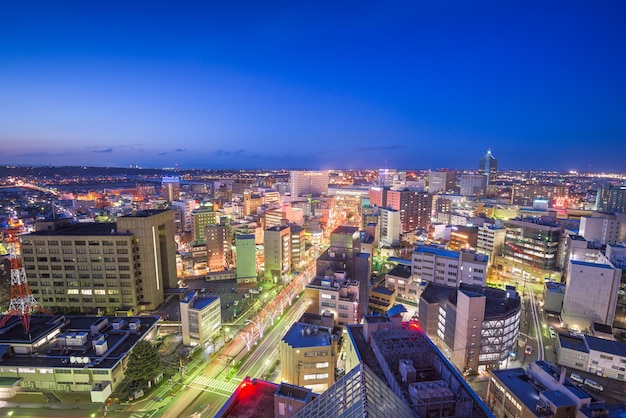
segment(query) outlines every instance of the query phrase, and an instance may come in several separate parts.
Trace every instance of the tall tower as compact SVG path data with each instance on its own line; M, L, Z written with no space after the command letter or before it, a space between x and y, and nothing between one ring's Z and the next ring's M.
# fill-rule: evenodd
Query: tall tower
M9 308L0 322L0 328L10 319L12 315L16 315L20 316L25 332L28 333L30 324L30 314L36 311L45 311L39 303L34 297L29 287L23 265L15 250L15 246L11 245L9 249L10 253L11 277L11 298Z
M498 160L493 156L491 152L491 148L488 148L487 153L480 159L478 168L479 174L483 174L487 176L487 185L493 184L496 180L497 172Z

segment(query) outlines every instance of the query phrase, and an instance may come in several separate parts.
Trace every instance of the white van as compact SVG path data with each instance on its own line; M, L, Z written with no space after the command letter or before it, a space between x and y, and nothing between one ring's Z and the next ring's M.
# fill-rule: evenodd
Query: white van
M584 381L584 379L579 375L575 373L571 373L570 378L570 379L579 383L583 383Z
M590 379L585 379L584 384L584 385L588 386L593 389L600 391L603 391L603 386L596 382Z

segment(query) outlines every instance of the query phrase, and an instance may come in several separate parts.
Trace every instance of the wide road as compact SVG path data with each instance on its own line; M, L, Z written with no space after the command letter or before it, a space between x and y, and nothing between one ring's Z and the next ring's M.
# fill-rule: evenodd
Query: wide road
M234 391L239 383L247 376L259 378L266 374L271 366L278 358L278 347L281 339L292 324L300 318L305 309L305 305L302 299L298 298L286 314L276 321L276 325L267 332L251 353L240 366L234 378L228 382L223 382L229 368L219 368L220 372L216 375L207 370L207 374L214 376L209 380L205 379L205 375L196 378L190 387L197 385L201 386L201 391L195 399L178 416L191 416L195 413L202 417L213 417ZM219 385L223 388L216 391L215 385ZM244 348L242 354L246 354L248 349ZM230 383L230 387L225 386ZM227 397L225 392L229 392ZM163 415L164 417L173 415Z

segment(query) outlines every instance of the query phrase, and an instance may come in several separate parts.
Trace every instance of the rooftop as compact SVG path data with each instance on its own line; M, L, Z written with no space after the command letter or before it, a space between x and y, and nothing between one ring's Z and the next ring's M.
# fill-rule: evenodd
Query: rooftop
M124 232L117 232L117 224L113 222L89 222L87 223L72 223L66 226L62 226L54 230L43 230L24 235L23 238L27 238L29 236L66 236L100 236L123 235L128 236L132 233Z
M584 337L574 336L567 334L562 333L558 333L557 337L559 341L560 346L564 348L581 352L590 353L585 343Z
M406 279L409 279L411 276L411 267L409 263L409 265L397 264L392 270L387 273L387 276L391 276L398 277ZM409 261L411 260L406 260Z
M3 365L14 366L68 368L113 368L139 340L143 339L146 333L152 329L160 318L147 316L135 317L96 317L55 315L57 316L33 315L31 318L29 334L26 334L19 318L14 315L0 330L0 344L26 346L31 352L27 354L10 354L4 358ZM95 344L98 339L106 341L108 348L105 353L96 353ZM56 337L49 336L58 331ZM80 363L70 361L80 359Z
M247 418L274 418L274 395L280 387L277 384L257 379L251 379L247 376L238 387L233 394L216 415L216 417L224 418L228 417Z
M452 258L459 258L461 252L448 250L432 246L419 245L415 248L414 253L421 253L432 254L443 257Z
M201 310L208 306L214 302L220 300L219 296L213 295L208 295L195 291L190 291L181 301L181 303L188 303L191 309Z
M626 357L626 342L622 342L616 341L595 337L596 336L585 335L584 337L588 346L590 350L598 351L612 354L617 356Z
M613 269L610 265L606 264L589 262L573 260L571 260L572 265L576 265L583 266L598 268L609 269Z
M290 328L283 337L282 340L290 346L294 348L301 348L327 346L330 346L332 341L333 335L330 328L296 322Z
M136 217L148 217L156 215L170 210L168 209L147 209L149 210L144 210L138 211L135 213L129 215L123 216L121 216L127 218Z

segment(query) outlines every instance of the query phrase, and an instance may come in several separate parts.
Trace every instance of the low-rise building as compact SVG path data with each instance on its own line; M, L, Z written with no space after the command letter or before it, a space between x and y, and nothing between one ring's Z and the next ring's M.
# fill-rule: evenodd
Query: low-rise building
M137 342L146 339L155 339L157 331L156 325L159 318L146 316L137 317L55 316L33 315L30 319L29 333L25 332L20 318L16 316L10 317L0 330L0 347L1 357L0 376L5 382L12 380L18 383L21 390L33 390L51 392L90 392L92 402L104 402L124 379L124 372L130 353Z
M332 326L332 318L305 313L298 321L294 323L280 341L279 350L281 369L281 380L319 392L326 390L335 380L335 370L337 354L337 343L339 335L339 330L334 330Z
M180 310L183 341L183 345L199 345L203 347L211 343L219 332L221 327L221 308L220 297L213 295L208 295L195 291L191 291L180 301Z

